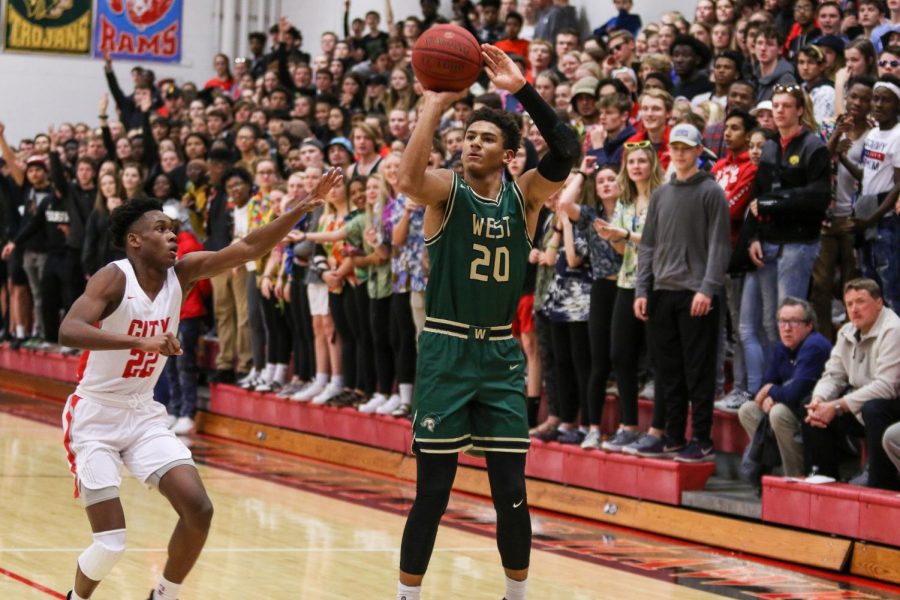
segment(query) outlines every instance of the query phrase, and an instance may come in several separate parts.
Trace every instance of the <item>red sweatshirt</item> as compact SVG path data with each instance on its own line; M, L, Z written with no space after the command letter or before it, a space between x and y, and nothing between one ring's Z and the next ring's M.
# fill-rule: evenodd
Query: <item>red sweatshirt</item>
M203 302L203 298L211 294L211 284L208 278L197 282L188 294L182 305L180 315L180 319L194 318L205 315L206 311ZM178 247L177 254L178 260L188 253L205 250L203 246L193 233L188 231L180 231L177 238Z
M739 233L744 220L744 216L747 205L750 200L751 187L757 171L757 166L750 161L749 151L736 156L729 150L725 157L717 162L711 170L718 184L724 189L729 206L732 248L736 244Z

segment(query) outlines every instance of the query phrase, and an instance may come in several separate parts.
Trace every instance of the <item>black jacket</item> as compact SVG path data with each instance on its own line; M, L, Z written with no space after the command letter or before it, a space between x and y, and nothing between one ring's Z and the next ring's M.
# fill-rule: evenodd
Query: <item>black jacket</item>
M220 185L212 188L212 193L208 201L207 239L204 243L206 250L217 251L226 247L232 242L234 226L232 210L228 207L228 196Z
M64 205L69 217L69 232L67 238L67 244L70 249L76 250L80 253L84 243L85 229L97 195L97 191L95 187L88 190L81 188L76 182L69 179L67 171L63 166L57 153L50 152L50 172L54 185L63 196Z
M753 229L754 236L771 243L808 243L818 239L825 214L831 200L831 161L826 147L819 137L804 128L800 133L789 142L784 152L779 139L771 140L765 144L753 188L752 197L758 199L759 215L757 219L748 218L748 222Z
M85 232L85 239L81 257L84 274L92 275L109 263L124 257L124 252L114 248L109 229L109 215L104 212L95 209L89 216Z

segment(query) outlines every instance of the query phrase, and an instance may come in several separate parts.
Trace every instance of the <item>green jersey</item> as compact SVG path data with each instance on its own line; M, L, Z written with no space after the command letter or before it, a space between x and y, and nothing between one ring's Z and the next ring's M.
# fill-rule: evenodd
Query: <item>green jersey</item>
M426 296L426 313L428 318L479 327L493 327L509 325L513 321L524 284L528 257L533 244L527 226L525 202L521 191L515 182L502 183L497 199L480 197L462 178L454 174L449 199L445 207L445 216L438 232L426 240L430 265Z

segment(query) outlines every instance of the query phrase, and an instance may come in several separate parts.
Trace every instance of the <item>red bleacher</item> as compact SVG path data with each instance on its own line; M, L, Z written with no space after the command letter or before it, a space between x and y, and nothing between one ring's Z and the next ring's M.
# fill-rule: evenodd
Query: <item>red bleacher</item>
M682 491L703 489L707 480L716 469L713 463L687 464L666 460L655 460L598 451L586 451L577 446L534 441L528 456L526 474L531 477L601 491L672 504L680 504ZM336 408L280 399L271 394L248 392L232 385L212 385L209 411L219 414L409 454L412 440L410 424L407 420L384 416L363 414L352 408ZM484 460L465 456L461 463L473 466L484 466Z
M5 344L0 346L0 368L55 380L75 383L77 381L76 372L81 356L68 356L57 353L52 353L37 351L13 351Z
M817 485L768 476L763 479L762 515L763 521L900 547L900 494L893 492L836 483ZM679 505L682 491L702 489L715 468L713 463L684 464L666 460L654 460L598 451L586 451L574 446L534 441L528 457L527 474L531 477L614 494ZM271 394L248 392L234 386L212 385L210 411L227 416L404 453L410 450L411 432L408 420L385 416L360 414L356 409L319 406L280 399ZM79 358L37 351L14 351L0 345L0 368L59 381L74 382ZM716 411L713 434L719 452L740 452L748 440L734 415ZM614 397L609 397L604 414L604 429L612 430L618 421L618 407ZM640 400L640 421L643 427L649 423L652 402ZM483 466L483 460L463 455L460 463L472 466ZM210 363L215 353L215 344L207 344L207 359Z
M900 521L900 493L838 483L814 484L778 477L767 476L763 478L762 517L764 521L839 535L846 537L900 546L900 530L897 526Z

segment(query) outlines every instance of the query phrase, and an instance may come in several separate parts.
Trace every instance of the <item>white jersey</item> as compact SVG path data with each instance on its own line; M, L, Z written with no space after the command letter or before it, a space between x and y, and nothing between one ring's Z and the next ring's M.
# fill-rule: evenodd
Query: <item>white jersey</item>
M88 398L101 403L118 407L135 407L153 400L154 387L165 366L168 357L135 349L88 352L84 370L74 394L79 397ZM103 330L138 337L151 337L170 332L177 335L182 298L182 290L174 268L168 270L165 284L152 302L141 287L131 264L127 258L112 263L124 272L126 280L123 298L114 312L102 321L99 327Z

